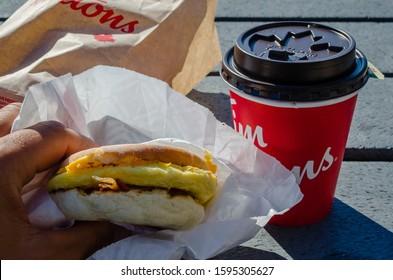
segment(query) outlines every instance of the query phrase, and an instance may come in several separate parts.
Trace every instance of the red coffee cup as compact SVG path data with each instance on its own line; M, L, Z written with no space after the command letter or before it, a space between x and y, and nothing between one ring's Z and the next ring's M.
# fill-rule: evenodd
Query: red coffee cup
M335 191L358 93L368 80L368 69L366 57L356 48L355 40L347 33L324 25L302 22L279 22L255 27L241 34L234 47L227 52L223 60L221 76L231 86L229 91L233 114L234 128L263 151L277 158L286 167L293 172L304 196L300 202L284 214L274 216L269 223L280 225L296 226L314 223L322 219L329 213L332 206Z

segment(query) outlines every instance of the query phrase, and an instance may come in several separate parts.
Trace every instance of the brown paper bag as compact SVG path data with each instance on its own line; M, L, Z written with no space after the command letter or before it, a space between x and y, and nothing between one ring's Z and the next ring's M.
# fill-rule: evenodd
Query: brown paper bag
M67 73L77 74L97 65L107 65L123 67L163 80L177 91L186 94L221 61L221 54L214 22L217 0L139 0L29 0L8 19L0 28L0 107L13 100L21 100L30 85L49 80Z

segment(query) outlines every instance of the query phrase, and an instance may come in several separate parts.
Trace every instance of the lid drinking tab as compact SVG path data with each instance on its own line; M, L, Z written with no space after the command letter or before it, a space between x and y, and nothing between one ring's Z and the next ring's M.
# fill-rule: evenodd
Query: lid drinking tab
M245 84L248 88L252 87L250 94L268 98L273 95L275 99L305 101L326 99L344 95L349 91L355 91L366 83L367 61L363 54L356 49L356 43L353 37L343 31L320 24L305 22L278 22L254 27L240 34L234 47L229 50L224 58L222 72L224 79L232 85L236 84L244 88ZM335 93L328 93L333 89Z

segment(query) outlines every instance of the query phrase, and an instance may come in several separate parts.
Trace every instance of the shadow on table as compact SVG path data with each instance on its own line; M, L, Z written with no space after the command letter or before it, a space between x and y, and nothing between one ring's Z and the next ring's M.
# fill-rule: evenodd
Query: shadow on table
M312 225L301 227L283 227L268 225L264 228L283 248L293 259L341 259L370 260L393 259L393 233L364 215L349 206L338 199L335 199L332 211L323 221Z
M266 225L265 229L271 236L286 252L292 258L296 260L372 260L393 260L393 233L387 229L352 208L338 199L335 199L332 211L324 220L315 224L301 227L285 227L270 225ZM244 259L277 260L285 258L275 253L248 247L238 246L212 259L234 259L240 260Z
M232 113L229 97L229 95L222 93L215 93L201 92L196 90L192 90L187 96L187 97L203 106L207 108L215 115L216 119L227 124L232 127L233 126Z
M214 259L225 260L284 260L285 258L276 253L253 248L249 247L242 246L238 246L236 247L218 255L218 256L212 258L214 261Z

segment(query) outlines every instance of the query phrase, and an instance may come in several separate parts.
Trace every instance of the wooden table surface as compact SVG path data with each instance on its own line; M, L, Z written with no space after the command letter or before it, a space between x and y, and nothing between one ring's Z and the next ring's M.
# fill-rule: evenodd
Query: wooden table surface
M324 220L316 224L300 227L283 227L268 225L251 240L216 257L222 259L393 259L393 100L393 2L389 0L368 1L364 0L328 1L298 0L265 1L261 0L218 0L216 23L223 54L233 45L236 38L242 31L257 25L280 20L303 20L322 23L341 29L351 34L356 40L357 46L367 57L385 76L384 80L370 79L359 95L347 145L346 152L339 179L332 211ZM210 109L218 119L232 126L232 119L229 98L226 86L219 76L220 64L193 90L187 96ZM25 0L14 0L0 2L0 24L6 20Z

